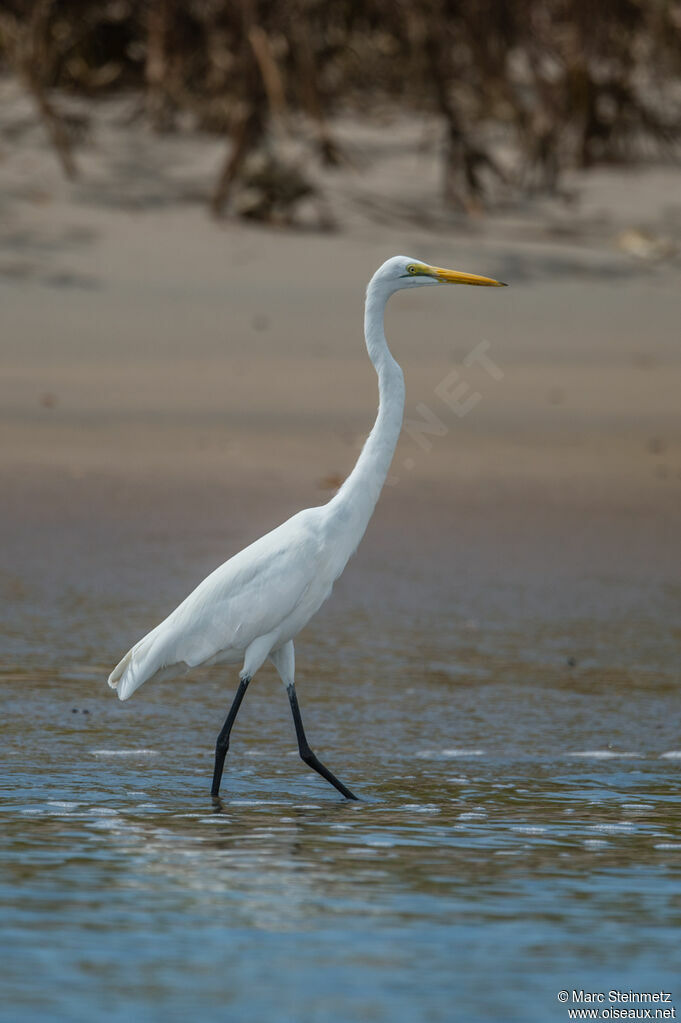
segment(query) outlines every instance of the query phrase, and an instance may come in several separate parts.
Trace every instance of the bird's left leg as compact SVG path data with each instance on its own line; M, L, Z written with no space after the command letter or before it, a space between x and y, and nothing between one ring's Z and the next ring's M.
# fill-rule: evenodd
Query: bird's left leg
M348 799L357 800L356 796L318 759L311 749L306 737L296 694L294 678L294 643L290 641L270 655L271 659L285 684L292 712L301 759L329 782Z
M216 743L214 772L211 793L214 798L218 797L225 759L229 746L230 733L250 681L264 662L272 645L272 636L266 635L257 638L246 649L243 666L240 675L240 682L227 718L219 735Z
M216 742L214 771L211 792L212 797L218 797L226 754L228 750L231 730L251 679L249 675L241 675L237 691L222 729Z

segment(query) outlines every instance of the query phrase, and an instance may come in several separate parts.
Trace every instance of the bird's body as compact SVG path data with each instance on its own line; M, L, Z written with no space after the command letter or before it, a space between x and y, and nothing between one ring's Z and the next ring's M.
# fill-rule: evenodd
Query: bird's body
M324 508L311 508L300 512L232 557L202 581L168 617L136 644L112 673L110 681L122 700L128 699L143 682L160 677L168 678L199 666L243 662L245 671L252 676L268 656L294 637L317 611L329 595L334 582L344 567L328 548L329 530Z
M401 428L405 393L402 371L390 354L383 330L383 315L388 296L400 288L429 283L499 284L491 279L442 270L402 257L392 257L376 272L368 288L365 310L365 337L369 355L378 374L380 402L375 425L350 476L328 504L303 510L229 559L201 582L167 618L132 647L110 675L108 684L117 690L120 700L127 700L145 681L177 676L197 667L222 663L242 663L239 689L218 741L212 794L217 796L231 727L250 679L269 656L286 686L292 707L301 756L349 798L356 798L316 758L307 745L295 693L293 640L330 595L333 586L363 536L385 481Z

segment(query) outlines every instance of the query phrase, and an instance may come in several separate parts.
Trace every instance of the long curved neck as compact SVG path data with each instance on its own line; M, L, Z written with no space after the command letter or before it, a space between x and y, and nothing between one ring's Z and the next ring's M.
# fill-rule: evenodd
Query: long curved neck
M372 280L367 289L364 320L365 340L369 356L378 375L379 405L376 421L352 472L327 507L339 527L338 537L347 559L355 550L366 529L387 476L401 429L404 409L405 389L402 370L389 351L384 331L384 311L390 292Z

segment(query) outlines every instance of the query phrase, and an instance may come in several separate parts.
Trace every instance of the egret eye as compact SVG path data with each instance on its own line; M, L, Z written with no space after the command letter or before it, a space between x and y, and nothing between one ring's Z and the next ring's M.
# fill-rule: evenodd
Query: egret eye
M416 266L410 264L407 268L407 272L410 274L416 274L417 270Z

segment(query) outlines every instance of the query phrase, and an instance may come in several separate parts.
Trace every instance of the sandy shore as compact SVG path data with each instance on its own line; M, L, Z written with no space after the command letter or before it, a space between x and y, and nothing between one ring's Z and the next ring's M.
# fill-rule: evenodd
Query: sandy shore
M19 1019L130 1019L275 1020L463 1018L548 1020L560 988L669 990L678 974L679 754L678 721L681 487L679 292L681 205L678 170L601 171L571 182L572 203L540 202L464 222L440 207L436 137L428 124L337 125L353 165L320 178L341 231L325 234L212 223L203 203L224 153L214 138L147 135L131 100L98 108L78 152L80 181L67 186L26 101L0 79L0 544L3 862L2 911L8 936L3 1000ZM508 289L443 288L396 295L388 310L387 334L407 379L406 422L389 481L358 553L296 645L297 682L308 736L322 759L363 798L350 806L299 761L285 695L272 667L264 665L240 712L222 788L225 813L208 802L214 745L239 669L209 668L118 701L104 680L125 651L222 560L303 506L326 501L350 469L376 412L376 381L361 339L363 290L376 265L397 252L504 279ZM457 385L468 411L451 406Z
M236 547L301 506L326 500L351 467L376 411L376 382L361 340L362 291L375 266L395 252L503 278L509 290L450 289L396 296L389 309L387 333L408 380L407 419L391 478L366 541L366 563L378 564L408 546L408 561L446 561L474 576L611 574L677 585L681 484L681 349L679 345L678 258L673 251L681 236L678 170L601 171L569 183L578 198L570 205L545 202L465 223L449 216L439 207L437 150L423 146L423 128L407 123L376 126L370 161L367 130L341 124L339 132L363 165L325 176L322 183L343 230L330 234L212 223L201 201L223 152L213 139L181 136L155 139L113 107L98 115L80 155L81 181L66 185L24 101L15 94L4 115L8 124L26 119L21 136L1 143L0 289L3 307L0 470L8 574L18 573L28 546L49 546L50 530L94 528L104 544L114 525L132 535L156 522L180 536L199 532L212 552L226 539ZM446 401L455 382L462 382L472 406L464 416ZM663 259L638 250L648 237L662 242ZM425 415L440 435L419 431Z

